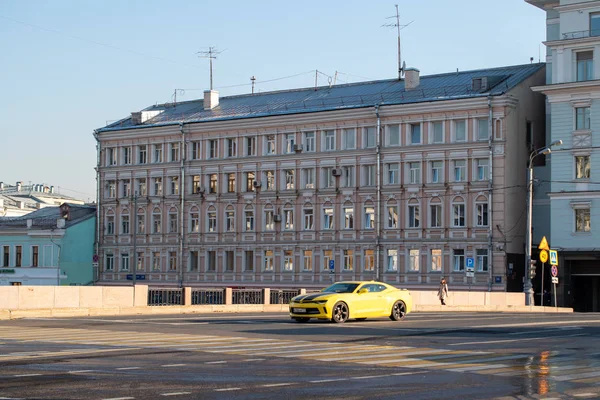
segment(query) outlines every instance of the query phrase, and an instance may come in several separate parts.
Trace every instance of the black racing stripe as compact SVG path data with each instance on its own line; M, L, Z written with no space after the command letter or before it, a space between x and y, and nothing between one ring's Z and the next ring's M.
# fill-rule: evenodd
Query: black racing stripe
M318 294L313 294L307 295L300 300L314 300L318 298L323 296L327 296L331 294L328 293L316 293Z

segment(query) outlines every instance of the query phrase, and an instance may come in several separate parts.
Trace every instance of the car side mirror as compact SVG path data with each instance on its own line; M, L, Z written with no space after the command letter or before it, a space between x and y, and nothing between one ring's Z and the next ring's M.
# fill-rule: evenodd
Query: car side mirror
M369 289L363 288L365 289L360 289L358 293L358 294L362 294L370 292L367 290Z

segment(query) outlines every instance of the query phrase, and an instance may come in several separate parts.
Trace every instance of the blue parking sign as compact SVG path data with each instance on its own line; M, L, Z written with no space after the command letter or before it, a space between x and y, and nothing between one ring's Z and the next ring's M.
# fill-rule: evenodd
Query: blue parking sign
M332 272L335 268L335 261L333 260L329 260L329 268Z
M466 267L469 268L474 268L475 261L473 257L467 257L466 260Z

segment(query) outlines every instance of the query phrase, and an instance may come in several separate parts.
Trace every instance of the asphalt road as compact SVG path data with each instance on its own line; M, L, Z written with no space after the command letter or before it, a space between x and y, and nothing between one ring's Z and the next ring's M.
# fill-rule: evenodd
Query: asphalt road
M340 324L318 321L303 324L294 322L285 314L220 314L58 319L32 319L0 321L0 399L221 399L503 399L600 398L600 314L426 313L413 313L401 322L379 319Z

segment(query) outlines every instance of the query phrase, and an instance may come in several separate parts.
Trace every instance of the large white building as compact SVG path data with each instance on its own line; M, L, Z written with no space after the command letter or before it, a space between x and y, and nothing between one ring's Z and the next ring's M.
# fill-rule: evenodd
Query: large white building
M433 287L445 275L453 287L521 291L523 275L525 184L528 143L544 132L544 98L529 89L544 82L544 64L523 65L420 77L418 69L407 69L405 78L333 86L224 97L208 90L202 100L153 106L94 132L98 145L98 251L100 262L99 281L103 284L131 284L133 264L137 265L136 278L155 285L221 286L319 287L337 279L376 279L407 287ZM475 277L467 277L465 271L472 258Z

